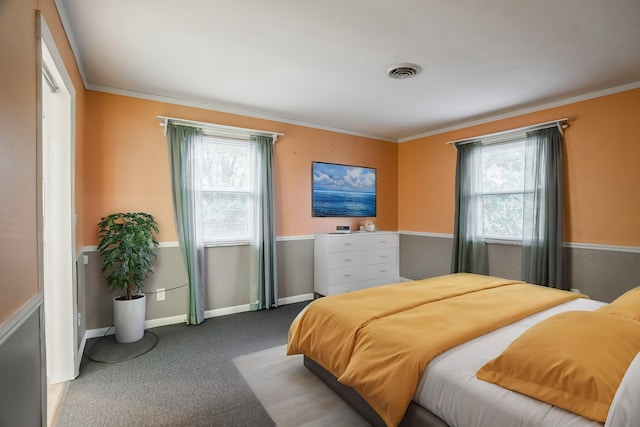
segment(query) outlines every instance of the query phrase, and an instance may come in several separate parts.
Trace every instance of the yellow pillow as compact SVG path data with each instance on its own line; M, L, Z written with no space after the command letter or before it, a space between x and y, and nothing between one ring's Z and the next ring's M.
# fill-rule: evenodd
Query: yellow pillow
M611 303L596 310L603 313L625 317L638 321L640 321L640 286L625 293L616 299Z
M571 311L558 314L539 323L528 330L512 343L501 355L485 364L477 373L478 378L565 409L595 421L604 422L613 398L628 367L635 356L640 350L640 323L626 318L595 312Z

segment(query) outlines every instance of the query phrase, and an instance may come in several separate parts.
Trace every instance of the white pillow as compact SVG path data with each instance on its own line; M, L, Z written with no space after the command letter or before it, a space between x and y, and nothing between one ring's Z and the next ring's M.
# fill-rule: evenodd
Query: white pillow
M632 361L627 370L614 397L608 413L604 427L636 427L640 426L640 353L638 353Z

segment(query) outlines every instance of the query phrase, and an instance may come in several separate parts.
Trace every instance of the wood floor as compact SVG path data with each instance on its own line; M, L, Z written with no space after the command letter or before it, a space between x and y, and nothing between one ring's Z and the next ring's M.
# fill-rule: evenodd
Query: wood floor
M67 387L67 382L62 382L64 383L50 384L47 385L47 426L50 427L54 426L59 405L63 397Z

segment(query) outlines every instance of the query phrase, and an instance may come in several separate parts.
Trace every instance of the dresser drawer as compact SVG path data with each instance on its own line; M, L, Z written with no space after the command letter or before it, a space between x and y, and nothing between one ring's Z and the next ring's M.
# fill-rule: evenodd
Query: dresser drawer
M398 252L397 248L385 248L383 249L373 249L367 250L366 255L366 264L370 265L384 263L397 263L398 259Z
M358 290L363 289L367 287L366 281L359 281L357 282L352 282L333 285L330 286L328 294L324 296L339 294Z
M365 250L365 244L364 240L357 235L349 235L339 236L333 235L328 238L328 252L352 251L361 250Z
M378 234L374 233L366 236L366 245L367 249L398 248L398 235L394 233L382 233Z
M328 261L327 268L338 268L356 266L361 266L365 265L366 261L365 251L345 251L343 252L333 252L329 253L327 257Z
M356 266L358 267L337 268L329 270L329 288L336 284L353 282L362 281L366 281L365 266Z
M367 265L366 270L366 276L368 281L379 278L390 277L394 277L399 276L399 269L397 263L386 263L382 264L372 265Z

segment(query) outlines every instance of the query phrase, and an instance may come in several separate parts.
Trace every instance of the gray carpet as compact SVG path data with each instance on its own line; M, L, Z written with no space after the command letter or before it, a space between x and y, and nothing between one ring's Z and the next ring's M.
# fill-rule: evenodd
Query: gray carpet
M326 385L305 367L301 355L285 356L286 344L235 358L234 363L266 410L278 427L321 427L325 426L340 427L363 427L371 425L364 419Z
M157 336L153 333L145 330L142 339L131 343L121 343L117 342L114 335L105 336L95 342L87 352L85 353L90 360L103 363L117 363L138 357L153 349L157 343Z
M295 316L308 302L283 306L275 309L237 314L209 319L199 326L174 325L150 329L158 338L157 346L147 353L134 359L112 364L97 363L86 358L82 361L79 378L70 382L57 417L57 427L79 426L271 426L275 424L234 365L232 359L262 350L286 344L288 327ZM88 348L95 343L96 339L86 344Z

